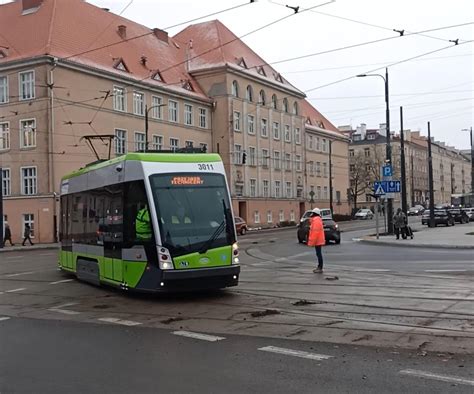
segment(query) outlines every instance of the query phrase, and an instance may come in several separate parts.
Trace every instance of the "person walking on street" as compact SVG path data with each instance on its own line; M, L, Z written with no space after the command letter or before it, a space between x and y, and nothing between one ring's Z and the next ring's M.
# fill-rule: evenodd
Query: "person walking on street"
M315 248L318 264L317 268L312 271L315 273L323 273L323 265L322 246L326 244L325 238L323 222L321 218L321 213L319 209L315 207L312 211L310 219L310 226L308 238L307 242L307 246L313 247L314 245Z
M25 242L28 240L30 243L30 245L34 245L32 241L31 240L31 228L29 224L25 224L24 234L24 238L22 244L22 246L25 246Z
M7 241L9 241L12 247L13 246L15 245L12 242L12 238L11 240L12 235L11 234L11 230L8 223L5 223L4 237L4 241L3 245L5 246Z
M400 237L400 232L401 234L403 239L407 239L406 231L405 231L407 224L407 219L401 208L398 208L397 213L394 215L393 220L394 228L397 241Z

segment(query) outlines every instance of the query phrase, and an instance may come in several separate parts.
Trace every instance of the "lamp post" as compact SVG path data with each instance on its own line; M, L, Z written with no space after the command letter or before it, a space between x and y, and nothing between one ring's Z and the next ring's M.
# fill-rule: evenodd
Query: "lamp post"
M474 199L474 151L473 140L472 127L471 125L470 129L462 129L462 131L470 131L470 138L471 156L471 199Z
M386 163L391 165L392 163L391 147L390 126L389 96L389 89L388 68L386 68L386 72L384 76L380 74L360 74L356 77L368 77L373 76L382 78L384 81L385 94L386 114ZM387 231L389 234L393 234L393 201L389 198L387 201Z
M149 141L148 136L148 114L150 110L156 108L160 108L167 105L168 104L157 104L159 105L155 105L148 108L147 104L146 106L145 104L145 150L143 151L147 152L148 150L148 145Z

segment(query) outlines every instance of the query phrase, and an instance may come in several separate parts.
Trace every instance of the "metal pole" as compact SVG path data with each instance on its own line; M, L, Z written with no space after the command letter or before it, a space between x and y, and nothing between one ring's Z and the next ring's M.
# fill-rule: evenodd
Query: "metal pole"
M429 227L435 227L434 208L434 201L433 178L432 156L431 141L430 122L428 122L428 165L429 187L429 204L430 214L429 223Z
M385 92L386 114L386 156L387 164L392 165L391 142L390 131L390 122L389 99L389 89L388 68L386 68L385 81ZM393 200L389 198L387 201L387 230L388 234L393 234Z
M411 205L414 206L415 204L415 199L414 180L414 160L413 153L412 153L410 158L411 164Z
M4 227L3 202L3 171L1 166L0 169L0 248L4 248L4 233L3 229Z
M376 226L376 239L379 239L379 198L376 198L376 208L375 212Z
M471 200L473 200L474 198L473 193L474 195L474 151L473 140L473 136L472 125L470 128L470 135L471 155ZM474 201L471 201L471 203L472 205Z
M145 152L147 152L148 148L148 108L146 103L145 105Z
M405 156L405 152L403 122L403 107L400 107L400 119L401 129L400 133L401 143L401 190L402 194L401 199L402 210L407 216L407 196L406 177Z
M332 175L332 142L333 141L329 140L329 199L329 203L331 214L334 214L333 207L333 194Z

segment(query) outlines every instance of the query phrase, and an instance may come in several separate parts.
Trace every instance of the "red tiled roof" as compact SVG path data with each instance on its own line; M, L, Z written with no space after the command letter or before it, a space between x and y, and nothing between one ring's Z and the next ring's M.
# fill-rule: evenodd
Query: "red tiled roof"
M300 103L301 109L301 113L305 118L309 120L311 125L319 127L328 130L336 132L341 135L345 134L338 130L336 126L335 126L325 117L306 100L302 100Z

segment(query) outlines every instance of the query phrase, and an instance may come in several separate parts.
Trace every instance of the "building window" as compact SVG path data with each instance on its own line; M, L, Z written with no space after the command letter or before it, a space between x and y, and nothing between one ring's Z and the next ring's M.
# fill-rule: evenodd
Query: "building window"
M163 150L163 136L157 135L153 135L152 138L152 149L155 150Z
M295 137L294 139L296 144L301 144L301 137L300 130L299 128L295 128L294 131Z
M143 116L145 111L145 97L143 93L138 92L134 91L133 94L133 113L137 115Z
M125 88L114 86L113 91L113 96L114 94L113 100L113 104L114 110L125 112L126 110L126 99Z
M340 205L341 203L341 193L340 191L336 191L336 204Z
M350 157L354 157L354 150L352 149L349 150L349 155Z
M291 154L289 153L285 153L285 170L287 171L291 171Z
M168 120L171 122L178 122L178 102L171 100L169 100L168 105L169 114L168 115Z
M308 136L308 148L309 150L313 150L314 146L313 145L313 136L309 135Z
M285 211L281 210L279 212L279 221L282 222L285 220L284 216L284 212Z
M266 104L266 98L264 90L260 90L259 95L259 100L258 104L262 105L263 106L267 105Z
M235 195L241 197L239 196L243 196L243 185L236 185L235 188Z
M272 101L271 105L273 109L277 109L277 98L275 94L273 94L272 97Z
M328 167L327 163L323 163L323 177L327 178L328 176Z
M284 137L286 142L291 142L291 136L290 127L289 125L285 125L285 135Z
M163 113L162 109L164 105L163 102L163 98L158 96L152 96L152 104L151 117L155 119L162 119L163 117Z
M28 224L30 228L30 237L33 238L35 237L35 231L34 214L23 214L23 225L22 229L24 229L26 224Z
M21 167L21 177L22 181L21 194L24 195L37 195L37 167Z
M293 107L293 113L294 115L298 115L298 103L296 102L294 102Z
M286 197L288 198L292 198L292 186L291 182L286 182Z
M288 113L288 102L287 98L284 98L283 101L283 111L286 113Z
M253 102L253 90L251 86L249 84L246 89L246 100L251 101L249 102Z
M308 164L308 171L310 176L314 176L314 161L309 161Z
M350 164L349 168L351 173L355 171L355 165L354 164Z
M19 92L20 90L19 99L22 100L27 100L35 98L35 88L34 84L35 80L35 75L34 71L29 71L25 72L19 72Z
M267 149L262 149L262 167L264 168L268 168L269 164L269 150Z
M274 151L274 168L275 170L279 170L281 169L280 162L281 158L280 153L279 151Z
M9 99L8 94L9 96L8 89L8 77L6 76L0 76L0 104L2 104L7 103Z
M269 197L269 181L267 180L263 180L262 185L263 183L263 197Z
M186 140L185 143L185 148L193 148L194 143L192 142L194 141Z
M264 138L268 137L267 119L262 118L261 121L261 137L265 137Z
M10 133L9 122L3 122L5 123L0 123L0 150L6 150L10 149Z
M234 131L239 131L241 130L240 125L240 112L236 111L234 111L233 117L233 121Z
M274 182L275 188L275 196L276 198L280 198L281 196L281 181L278 181L278 180Z
M316 199L322 199L321 186L317 186Z
M273 137L275 140L279 140L280 138L280 127L278 122L273 122Z
M254 222L255 224L259 224L260 222L260 215L259 211L254 211Z
M144 152L145 150L146 141L145 140L145 133L141 132L135 132L134 136L135 138L134 142L135 144L135 151L140 152Z
M207 109L205 108L199 108L199 127L202 128L207 128Z
M302 164L301 159L301 155L297 155L295 156L296 160L295 159L296 163L296 171L300 171L302 170L301 167Z
M316 162L316 174L319 178L321 175L321 162Z
M249 134L255 134L254 120L254 116L252 115L248 115L247 118L247 130Z
M36 146L36 123L35 119L31 119L27 120L21 120L20 123L21 138L20 147L23 148L30 148Z
M328 187L326 186L324 186L324 194L323 199L327 200L328 198Z
M200 143L200 148L202 152L206 153L208 149L208 145L205 143Z
M365 157L370 157L370 148L366 148L365 147L364 152Z
M193 125L193 109L192 105L188 104L184 104L184 121L185 125L189 125L189 126Z
M249 165L252 166L256 166L256 148L254 147L249 147Z
M256 179L250 179L250 197L256 197Z
M115 129L115 154L117 155L121 155L126 153L126 130L119 129Z
M301 187L297 187L296 194L296 198L302 198L303 196L303 188Z
M268 210L267 213L267 223L272 223L273 221L272 215L272 211L270 210Z
M170 150L174 152L175 151L178 149L179 145L179 139L174 138L170 138Z
M291 222L295 222L295 214L294 210L291 210L290 213L290 220Z
M11 193L11 178L10 169L3 168L2 171L2 185L3 196L9 196Z
M242 163L242 146L239 144L235 144L234 147L234 164L239 165L243 164Z
M322 150L323 152L327 152L328 148L327 147L327 141L324 137L322 140Z
M239 87L237 81L234 80L232 83L232 96L237 97L239 97Z

